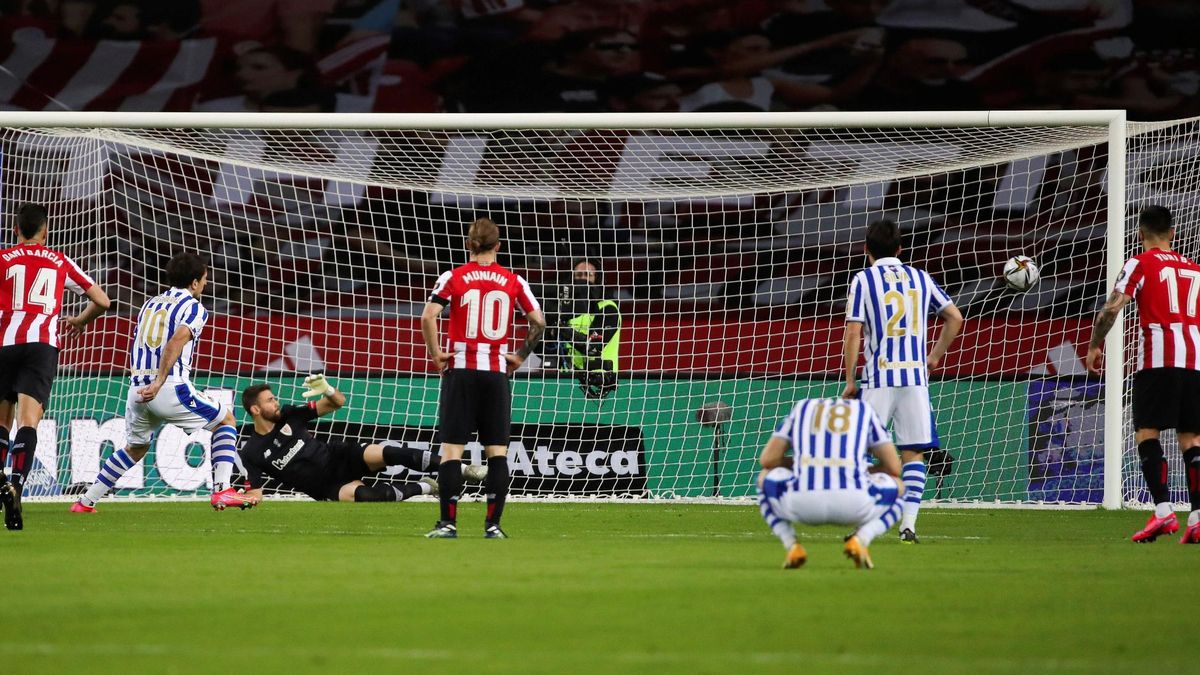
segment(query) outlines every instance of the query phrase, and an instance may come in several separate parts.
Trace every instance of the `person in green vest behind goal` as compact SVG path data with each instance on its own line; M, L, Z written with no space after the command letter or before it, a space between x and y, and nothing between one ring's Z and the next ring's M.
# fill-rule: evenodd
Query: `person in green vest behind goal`
M566 330L560 333L564 358L559 369L571 371L580 382L582 390L588 398L601 399L616 391L620 342L621 315L617 303L605 296L597 263L589 258L576 260L572 268L571 304L561 309L568 313Z

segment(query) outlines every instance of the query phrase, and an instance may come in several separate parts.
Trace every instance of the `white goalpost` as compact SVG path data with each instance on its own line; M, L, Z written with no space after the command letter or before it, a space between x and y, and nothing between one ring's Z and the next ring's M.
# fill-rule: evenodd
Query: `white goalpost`
M797 398L836 395L841 389L841 333L847 283L865 265L861 235L875 218L894 218L904 234L904 261L928 269L963 309L968 324L930 385L945 454L931 459L927 501L960 505L1140 505L1147 500L1132 444L1127 389L1137 340L1132 310L1108 337L1104 378L1087 377L1082 364L1093 316L1137 242L1131 223L1141 205L1161 202L1176 211L1182 253L1200 254L1200 125L1197 120L1130 124L1122 111L986 111L978 112L436 115L0 112L2 212L11 216L22 201L46 203L52 216L48 244L66 251L116 299L115 308L62 351L59 377L41 429L30 498L63 499L94 479L104 457L124 442L123 416L132 314L162 286L161 265L176 250L193 249L211 260L210 322L197 348L197 385L240 406L240 391L253 382L270 382L284 401L297 400L303 375L322 370L351 396L349 407L318 426L318 433L436 448L437 379L426 362L417 317L438 274L465 260L465 225L485 214L502 226L501 262L529 279L553 322L543 349L514 380L513 494L522 497L741 500L751 495L758 452L776 422ZM568 271L582 257L593 261L622 318L617 386L598 397L561 353L576 293ZM196 497L208 494L208 436L166 429L145 460L118 483L118 497ZM1005 259L1028 254L1042 267L1042 280L1026 294L1007 290L998 278ZM1173 464L1175 497L1183 501L1179 465Z

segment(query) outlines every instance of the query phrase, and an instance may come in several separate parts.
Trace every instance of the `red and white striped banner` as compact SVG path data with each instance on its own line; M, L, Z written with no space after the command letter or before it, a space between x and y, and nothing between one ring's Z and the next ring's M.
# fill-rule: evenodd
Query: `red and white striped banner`
M20 29L0 49L0 66L7 77L0 78L0 102L14 108L29 110L102 110L125 111L190 110L197 89L208 75L216 49L216 39L210 38L175 41L135 41L60 39L47 37L38 29Z

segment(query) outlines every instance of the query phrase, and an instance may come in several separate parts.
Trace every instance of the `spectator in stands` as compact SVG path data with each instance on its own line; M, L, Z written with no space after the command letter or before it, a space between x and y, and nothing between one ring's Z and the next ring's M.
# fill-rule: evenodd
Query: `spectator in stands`
M97 7L97 0L63 0L59 6L59 36L81 37L88 33L95 18Z
M678 83L656 73L645 72L631 75L614 80L607 88L607 107L614 112L678 112L680 108L680 100L683 94L683 89Z
M564 3L553 6L545 11L532 26L527 34L529 40L551 42L561 40L572 34L595 31L623 31L635 35L639 33L643 22L654 3L644 2L640 0L570 0Z
M306 54L313 54L317 52L320 33L327 17L335 7L337 0L238 0L234 3L227 0L201 0L202 12L201 26L208 33L236 43L252 41L262 45L277 45Z
M516 48L505 54L482 57L463 70L446 88L445 95L461 109L472 112L593 112L606 110L604 96L607 85L615 78L640 72L639 42L635 36L625 31L600 30L569 34L555 46L557 54L539 66L539 47Z
M692 74L702 80L714 76L721 79L709 81L681 100L681 110L692 111L723 104L735 104L732 109L750 106L746 109L771 110L776 99L792 109L812 107L853 97L867 83L878 66L880 52L876 50L863 50L858 68L843 81L832 87L819 84L798 81L774 72L770 74L761 71L764 66L786 60L787 56L772 48L769 38L760 31L742 33L722 32L707 36L705 42L710 64L708 68L679 70L675 75ZM812 43L801 47L812 50ZM799 50L795 47L786 51L793 53Z
M541 76L534 78L531 101L538 101L538 110L572 112L604 111L603 88L612 78L638 72L641 66L638 40L632 33L620 30L598 30L570 34L561 40L559 57L542 69Z
M276 46L255 48L238 56L235 76L241 91L240 95L206 101L197 105L196 109L202 111L240 112L261 110L263 99L278 92L316 87L318 77L316 69L309 55L289 48Z
M825 0L825 11L814 10L811 4L800 0L790 0L780 4L780 12L769 17L764 23L764 30L774 43L780 45L790 45L814 41L841 33L878 28L878 15L890 4L891 0Z
M970 33L982 33L1004 31L1017 27L1014 22L991 14L974 5L980 4L987 5L976 0L894 0L876 17L879 24L886 27L906 30L939 31L950 31Z
M1082 94L1076 98L1074 107L1125 109L1134 119L1162 119L1190 117L1200 111L1200 100L1196 96L1200 76L1193 50L1192 63L1184 64L1183 50L1157 50L1149 54L1137 52L1130 59L1121 59L1108 66L1107 77L1099 90Z
M411 0L393 31L389 54L393 57L427 64L440 58L488 53L512 43L525 34L531 24L540 18L541 12L527 6L524 0L460 0L454 3L441 0Z
M657 3L647 17L639 34L643 47L642 53L644 66L649 70L660 72L696 64L694 55L690 50L701 37L722 30L743 31L757 28L770 13L769 6L757 0L698 0L686 3ZM699 55L702 66L705 55Z
M1015 103L1014 107L1034 109L1067 109L1080 107L1080 97L1097 96L1104 89L1109 73L1103 61L1093 53L1068 53L1052 56L1032 72L1032 86L1029 90L1029 98Z
M972 110L981 108L982 102L974 87L961 79L968 67L968 50L962 43L948 38L914 35L891 47L873 81L865 87L855 103L856 108L864 110Z

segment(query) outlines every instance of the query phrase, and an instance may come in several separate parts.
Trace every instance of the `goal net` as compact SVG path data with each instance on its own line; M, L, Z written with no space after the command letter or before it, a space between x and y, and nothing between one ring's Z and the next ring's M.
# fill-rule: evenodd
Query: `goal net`
M812 115L719 116L652 118L490 117L468 125L445 117L237 116L237 129L223 116L138 117L149 126L57 126L56 116L0 120L4 214L31 200L49 205L50 243L74 258L115 298L114 309L64 347L58 380L41 429L30 497L65 497L93 480L104 458L123 443L129 341L141 302L163 289L164 262L177 250L195 250L211 261L211 282L202 299L212 316L196 350L197 386L240 407L240 391L252 383L269 382L284 402L298 402L303 375L322 370L350 397L348 407L317 425L317 435L437 448L438 379L426 359L418 318L438 274L466 261L465 227L477 217L489 216L502 227L501 263L525 276L542 302L552 326L542 347L513 381L512 492L526 496L735 499L751 495L762 444L796 399L840 394L843 315L849 279L866 264L862 242L868 222L889 217L902 227L904 261L927 269L963 310L967 326L931 382L943 451L930 459L928 502L1098 504L1105 497L1104 383L1082 369L1091 320L1110 284L1108 127L1095 115L1078 123L1052 114L989 127L985 114L928 122L915 115L837 118L815 127ZM1186 254L1197 255L1197 122L1127 126L1129 215L1142 203L1166 203L1176 210ZM148 457L118 483L117 496L202 496L209 492L208 433L185 434L168 426L159 434ZM578 367L566 347L589 292L614 300L621 312L616 377ZM1122 441L1108 456L1124 464L1116 499L1145 501L1124 400L1115 417ZM1026 294L1007 290L998 276L1007 257L1031 255L1041 268L1041 281ZM582 257L595 262L602 290L576 285L571 268ZM1128 371L1137 337L1129 314L1124 335ZM407 480L411 475L384 473L372 480ZM481 448L471 445L467 459L481 462Z

